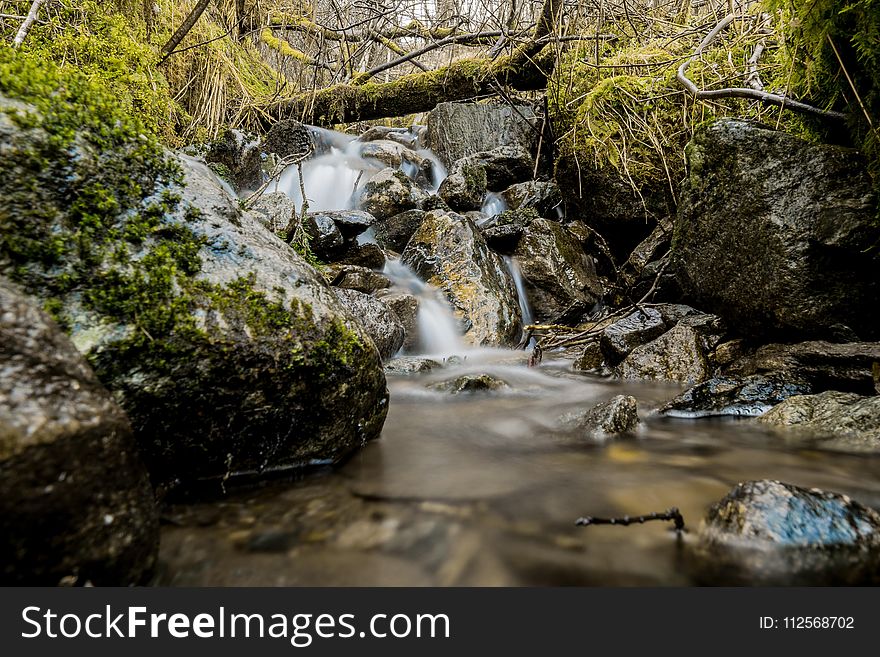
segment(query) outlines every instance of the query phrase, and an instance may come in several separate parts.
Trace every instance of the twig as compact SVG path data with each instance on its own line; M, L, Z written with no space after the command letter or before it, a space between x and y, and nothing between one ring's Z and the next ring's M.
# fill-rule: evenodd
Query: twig
M685 530L685 523L682 515L677 507L673 507L663 512L656 512L645 515L632 517L626 516L615 518L603 518L591 516L579 517L574 524L578 526L605 525L613 525L628 526L632 524L642 524L649 521L659 520L660 521L670 521L674 522L674 530L679 533Z
M22 44L34 22L36 21L39 10L44 1L45 0L35 0L32 4L28 13L24 21L20 27L14 39L12 46L15 49L19 48Z
M736 19L735 14L729 14L720 21L707 35L694 51L690 58L684 61L677 70L676 78L691 94L695 98L701 100L716 98L744 98L779 106L785 109L801 113L814 115L825 119L842 120L846 118L846 114L832 110L824 110L802 102L793 100L788 97L750 88L728 88L712 90L701 90L687 76L687 67L699 57L708 46L718 35L722 31Z

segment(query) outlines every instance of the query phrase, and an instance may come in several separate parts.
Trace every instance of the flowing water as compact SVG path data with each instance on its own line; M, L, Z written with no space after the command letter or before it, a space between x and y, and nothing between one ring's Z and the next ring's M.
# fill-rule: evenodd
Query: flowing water
M679 386L617 381L571 372L569 361L546 354L540 367L527 368L525 351L470 349L462 344L458 327L442 296L398 262L389 261L384 271L396 285L420 297L420 351L442 362L444 366L421 374L388 377L390 408L381 438L364 446L341 466L311 472L294 481L277 481L207 501L169 506L162 536L160 585L676 585L725 583L706 574L692 557L697 525L707 508L740 481L768 478L847 493L867 505L880 506L880 460L876 456L819 450L792 443L746 419L673 419L657 416L653 411L680 391ZM636 396L643 422L635 435L603 441L588 440L566 427L560 418L620 393ZM678 506L690 531L679 537L661 522L626 527L612 526L575 527L574 520L582 515L611 517L660 511ZM456 396L436 390L432 384L470 374L488 374L507 383L504 389ZM305 175L353 181L349 172L328 172L315 163ZM509 265L526 314L529 310L515 261ZM335 158L358 157L351 146L330 153ZM337 196L330 204L348 203Z

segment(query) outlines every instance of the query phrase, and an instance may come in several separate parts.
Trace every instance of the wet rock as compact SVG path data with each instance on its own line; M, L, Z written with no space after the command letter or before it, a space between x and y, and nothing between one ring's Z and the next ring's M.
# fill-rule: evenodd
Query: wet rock
M514 209L532 208L543 218L558 220L563 216L563 201L561 193L555 182L529 181L512 185L502 192L501 196L509 208Z
M396 314L394 313L376 298L355 290L337 288L336 293L341 303L363 326L366 332L371 338L383 360L391 358L402 347L405 337L405 331Z
M62 581L122 586L143 583L149 577L156 561L159 539L158 518L145 467L139 457L127 417L68 339L51 319L5 281L0 278L0 581L5 585L57 585Z
M668 220L663 220L658 222L652 233L636 246L620 269L619 275L621 283L627 287L633 287L641 280L649 277L653 283L654 276L646 269L650 263L659 259L668 251L672 236L672 222Z
M580 432L591 437L604 437L633 431L639 424L637 400L633 397L624 395L618 395L607 401L599 403L588 410L575 414L568 415L563 418L563 424L576 428Z
M585 253L593 256L598 275L610 277L616 276L617 268L615 259L604 239L594 230L582 221L576 220L565 223L566 229L577 239Z
M536 128L542 123L531 106L524 105L511 106L504 104L452 103L440 103L429 113L427 123L427 146L434 151L447 168L465 157L501 146L514 146L528 153L536 150L538 136Z
M864 397L854 393L828 391L815 395L793 396L759 418L759 422L766 425L789 428L805 436L823 440L822 446L871 451L880 451L880 396Z
M403 350L412 350L418 343L419 338L418 325L418 314L420 303L418 297L408 293L383 290L376 297L395 314L403 327L405 332L405 339L403 345Z
M356 243L352 244L340 255L336 259L338 262L361 267L373 270L380 270L384 267L386 260L385 254L377 244L368 242L366 243Z
M664 323L670 328L685 318L705 314L690 306L683 304L676 304L662 303L650 306L662 317Z
M515 287L503 260L491 251L473 222L457 214L439 211L427 212L420 227L410 240L401 257L401 262L409 267L424 280L445 292L452 305L456 315L465 327L465 339L474 344L493 345L511 344L520 338L521 318Z
M274 123L268 132L264 141L263 148L266 152L275 154L279 158L310 153L320 150L320 146L307 126L293 119L284 119Z
M417 159L420 165L423 158L417 156L414 152L398 143L389 140L382 139L371 141L362 146L360 152L362 157L375 159L386 167L395 169L400 168L403 162Z
M475 154L462 161L481 168L485 173L487 190L495 192L501 191L518 182L531 179L533 170L534 160L527 150L513 146L502 146Z
M428 358L416 357L399 357L388 361L385 365L385 370L386 374L402 375L407 375L426 372L441 368L442 364L437 361Z
M247 190L256 190L261 186L266 177L263 171L263 164L266 156L259 144L259 140L236 129L228 129L220 135L218 139L208 145L208 149L205 153L205 160L211 169L230 184L237 193L241 193ZM286 225L286 219L280 226Z
M515 251L524 230L522 225L511 223L512 224L497 225L491 226L483 230L482 233L490 248L497 253L505 255L512 255Z
M714 369L711 357L714 348L722 339L723 331L719 317L712 315L695 315L684 319L671 329L650 343L637 347L625 358L620 367L621 377L632 379L669 380L692 384L698 383L710 377Z
M534 219L525 230L514 252L521 269L529 301L537 321L553 321L565 312L586 312L601 298L602 289L597 277L592 259L584 253L576 239L559 223L543 219Z
M662 414L674 417L692 418L714 416L759 416L781 402L796 395L804 395L810 392L810 387L803 383L788 381L777 376L755 376L740 378L716 377L695 385L659 409Z
M377 219L384 219L418 207L425 199L427 195L409 178L399 170L387 168L375 174L367 181L362 190L359 205L361 209L371 214Z
M325 272L325 277L331 285L340 288L355 290L366 294L370 294L391 287L391 281L382 274L367 268L354 265L330 265Z
M357 210L341 210L337 211L325 211L308 213L309 218L317 220L319 218L331 220L340 232L345 242L348 243L376 223L376 217L368 212Z
M573 369L581 371L594 371L603 367L604 363L604 357L598 340L587 344L583 349L582 353L573 364Z
M880 238L871 180L859 153L836 146L818 145L741 120L722 119L697 134L687 149L690 170L680 202L673 243L673 265L683 288L701 307L725 317L732 328L749 337L828 337L834 324L844 324L863 337L880 334L880 326L874 319L880 298L879 257L874 247Z
M251 214L267 228L274 233L287 229L291 221L296 215L296 208L292 199L282 192L272 192L263 194L252 202L249 207Z
M777 372L788 378L808 381L815 392L833 389L871 395L874 391L873 367L880 362L880 342L866 342L839 344L821 341L812 341L793 344L769 344L758 348L755 353L741 358L728 369L731 373L744 374Z
M762 480L740 483L724 498L710 508L700 528L699 543L707 568L731 583L791 584L863 584L877 582L880 577L880 514L838 493L799 487L777 481Z
M389 139L392 133L409 133L409 130L405 128L382 126L372 126L365 131L365 132L358 136L358 141L365 142L371 142L377 140Z
M309 247L316 257L323 261L331 261L340 254L344 246L344 238L332 216L326 213L308 213L304 222L304 227L310 238ZM290 235L290 227L287 234Z
M412 209L377 222L373 227L376 241L382 247L399 253L403 251L411 236L420 226L425 214L424 210Z
M667 330L667 325L660 313L655 309L648 307L644 307L617 321L605 328L600 338L600 346L606 361L611 365L616 365L629 355L635 348L651 341L663 334Z
M448 175L441 185L438 192L440 196L452 209L460 211L477 210L481 208L487 189L486 170L481 166L466 159L458 162L453 166Z
M445 392L453 395L458 394L491 391L495 391L509 388L508 384L502 380L487 374L479 375L464 375L452 380L444 381L433 384L429 387L434 390Z

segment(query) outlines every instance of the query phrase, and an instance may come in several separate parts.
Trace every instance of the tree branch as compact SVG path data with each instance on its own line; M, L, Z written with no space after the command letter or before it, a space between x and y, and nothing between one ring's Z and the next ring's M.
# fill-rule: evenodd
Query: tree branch
M20 27L14 39L12 46L15 49L19 48L22 44L28 33L31 27L36 20L40 8L44 1L45 0L35 0L31 6L29 11L23 23Z
M831 110L824 110L787 97L752 88L729 88L713 90L701 90L688 78L686 73L689 65L696 60L718 35L723 30L737 18L733 13L722 19L709 33L697 47L690 58L684 61L677 70L676 78L691 94L695 98L701 100L706 99L729 98L735 97L755 100L768 104L779 106L792 111L816 116L826 119L841 120L846 118L846 114Z
M211 0L200 0L184 21L162 48L161 51L165 56L162 61L175 49L186 36L207 8Z

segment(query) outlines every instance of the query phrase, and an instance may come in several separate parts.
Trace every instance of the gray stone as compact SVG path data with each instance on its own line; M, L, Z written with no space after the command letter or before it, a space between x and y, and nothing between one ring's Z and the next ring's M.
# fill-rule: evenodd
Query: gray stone
M325 277L331 285L339 288L350 289L369 294L391 287L391 281L382 274L364 267L347 265L331 265L325 271Z
M472 162L467 158L456 163L450 171L448 176L441 184L438 192L441 198L453 209L458 211L479 210L482 205L487 189L486 171L481 165Z
M405 339L403 345L404 351L411 351L418 343L419 338L418 327L418 314L420 303L418 297L408 293L389 290L383 290L376 297L389 308L397 317L405 331Z
M323 220L329 219L333 222L341 234L345 242L349 243L356 237L361 234L373 225L376 221L376 217L369 213L361 210L339 210L337 211L324 211L309 213L308 216L316 220L320 218Z
M428 372L442 367L442 364L429 358L415 357L400 357L392 359L385 364L385 370L386 374L399 375L408 375Z
M634 397L623 395L618 395L605 402L602 402L583 412L568 415L563 418L563 424L575 428L581 433L590 438L600 438L633 431L639 425L638 404Z
M804 437L821 440L823 446L864 451L880 451L880 396L865 397L852 393L828 391L818 394L791 397L759 418L759 422L766 425L786 428Z
M494 391L508 389L509 385L502 380L487 374L479 375L465 375L446 381L439 382L429 386L431 389L448 393L454 395L468 393Z
M683 288L700 307L723 316L733 329L747 336L829 337L835 324L845 324L863 338L880 335L880 326L874 317L880 300L880 258L875 247L880 237L871 179L858 152L835 146L819 145L742 120L724 119L699 132L687 148L689 171L680 202L673 243L673 266Z
M337 262L361 267L373 270L380 270L384 267L386 260L385 254L377 244L368 242L364 243L353 243L341 254L336 259Z
M477 228L469 219L453 213L438 211L427 212L419 229L411 238L400 260L428 283L445 292L453 307L454 312L465 328L465 339L474 344L483 345L508 345L518 340L521 332L521 317L516 291L511 277L502 259L491 251Z
M405 331L396 314L377 299L373 297L354 290L336 288L336 292L341 303L363 326L365 331L371 338L383 360L391 358L402 347L405 337Z
M563 217L563 201L561 193L555 182L529 181L512 185L502 192L501 197L510 209L519 209L532 208L543 218L558 220Z
M587 312L602 296L602 287L596 275L593 260L583 252L577 240L559 223L543 219L534 219L526 228L514 252L521 269L529 301L537 321L555 321L563 312Z
M672 222L668 220L663 220L658 222L652 233L636 246L620 269L620 282L627 287L632 287L645 278L649 263L658 260L668 251L672 236ZM654 277L650 276L652 283Z
M237 193L256 190L261 186L266 177L263 170L263 166L266 155L260 145L259 140L236 129L228 129L216 140L208 145L205 155L205 160L211 168L229 183ZM286 219L279 227L286 225Z
M359 204L360 209L370 213L377 219L385 219L420 206L427 196L417 185L402 172L396 169L386 168L373 175L362 188Z
M509 106L505 104L441 103L429 113L427 123L427 146L434 151L447 168L464 157L501 146L514 146L527 152L536 150L539 129L542 121L528 105Z
M461 166L465 163L481 168L485 172L486 186L489 191L499 192L518 182L531 179L534 160L527 150L513 146L502 146L472 155L458 163L454 166Z
M838 493L802 488L777 481L760 480L740 483L724 498L710 508L699 530L699 552L705 562L704 567L723 577L727 583L824 585L837 584L866 584L880 582L880 514Z
M755 375L741 378L716 377L695 385L661 407L660 412L667 416L689 418L715 416L759 416L781 402L796 395L804 395L810 392L809 386L803 383L788 381L777 376L766 376Z
M373 227L376 241L381 247L401 253L412 235L420 226L425 214L424 210L412 209L377 222Z
M573 364L573 369L581 371L593 371L601 369L604 364L604 357L598 341L594 341L587 344L583 349L581 355L577 358Z
M344 238L332 215L325 213L308 213L305 219L305 229L310 238L309 246L314 255L323 261L332 261L342 250L344 246ZM292 235L288 228L288 236Z
M649 307L644 307L617 321L604 329L600 338L600 345L606 361L611 365L616 365L638 346L648 343L663 334L667 330L667 325L658 311Z
M141 462L126 415L96 378L91 368L55 323L4 280L0 278L0 580L3 584L56 586L62 581L121 586L145 583L155 565L159 540L158 517L145 467Z
M251 214L267 228L274 233L287 228L296 212L296 208L292 199L282 192L272 192L263 194L252 202L249 207Z

